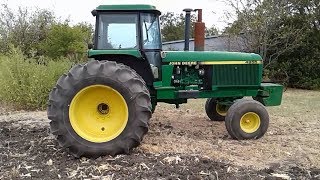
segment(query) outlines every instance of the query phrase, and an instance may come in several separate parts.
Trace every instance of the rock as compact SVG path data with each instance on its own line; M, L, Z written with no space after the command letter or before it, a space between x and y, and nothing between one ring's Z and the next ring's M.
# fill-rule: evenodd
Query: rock
M50 158L46 163L46 165L51 166L53 165L53 162Z
M271 175L274 177L283 179L284 180L291 180L291 177L290 176L286 174L282 174L272 173Z

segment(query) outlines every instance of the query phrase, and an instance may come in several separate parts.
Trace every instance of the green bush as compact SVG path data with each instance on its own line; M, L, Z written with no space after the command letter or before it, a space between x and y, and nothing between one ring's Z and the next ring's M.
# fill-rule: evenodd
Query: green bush
M30 110L41 109L45 109L46 107L49 93L60 76L65 72L72 66L71 62L65 59L57 60L53 61L53 60L42 57L37 59L26 58L21 51L14 49L8 55L4 55L0 56L0 101L7 103L12 104L18 109L25 109Z
M49 31L45 40L40 43L40 46L45 55L51 58L56 59L62 57L82 57L82 59L86 57L87 45L91 40L91 27L85 24L81 25L71 26L67 23L58 23L51 26Z

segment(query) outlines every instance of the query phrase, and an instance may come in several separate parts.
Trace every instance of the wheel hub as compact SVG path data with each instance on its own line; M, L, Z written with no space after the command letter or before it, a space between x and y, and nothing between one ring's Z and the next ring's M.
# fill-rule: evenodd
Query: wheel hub
M91 142L98 143L107 142L115 138L121 134L127 124L129 114L127 105L125 100L121 94L116 90L111 87L103 85L91 85L80 90L74 97L71 102L69 109L69 117L71 125L74 131L82 138Z
M109 106L108 105L104 103L100 103L97 108L99 113L101 113L103 115L107 115L109 112Z
M240 127L244 132L249 133L253 133L257 131L259 129L261 122L259 115L254 112L248 112L241 117L240 122Z
M217 104L216 107L216 112L220 115L222 116L226 116L227 112L227 108L228 109L226 105Z

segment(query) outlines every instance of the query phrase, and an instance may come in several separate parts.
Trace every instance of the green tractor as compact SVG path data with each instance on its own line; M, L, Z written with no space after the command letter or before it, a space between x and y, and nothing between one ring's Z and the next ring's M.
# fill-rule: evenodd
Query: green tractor
M88 52L88 56L91 60L84 64L77 65L72 68L58 80L49 97L48 116L52 133L56 136L60 145L76 157L96 157L104 155L115 155L125 153L129 153L132 148L137 147L148 130L149 122L158 102L173 104L178 108L180 104L187 103L187 99L206 98L205 110L209 118L213 121L224 121L228 132L233 139L241 140L246 139L258 139L266 133L270 121L265 106L276 106L281 104L283 86L269 83L262 83L262 72L263 68L262 59L259 55L250 53L194 51L176 51L162 51L159 17L161 13L152 5L101 5L91 12L96 17L95 36L93 45ZM186 9L187 25L190 18L190 10ZM185 43L189 44L188 35ZM185 34L189 34L188 27Z

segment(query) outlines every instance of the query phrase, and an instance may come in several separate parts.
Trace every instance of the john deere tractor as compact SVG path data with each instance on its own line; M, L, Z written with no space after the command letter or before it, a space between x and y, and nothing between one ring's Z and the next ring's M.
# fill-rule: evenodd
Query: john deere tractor
M129 153L132 148L137 147L148 130L149 122L153 112L159 102L173 104L178 107L189 99L206 98L205 110L209 118L213 121L224 121L228 132L233 139L240 140L261 138L266 132L270 121L265 106L276 106L281 104L283 86L280 85L262 82L263 61L259 55L250 53L207 51L188 51L188 28L186 28L186 46L185 51L162 51L159 17L161 13L152 5L101 5L91 12L96 19L94 43L88 52L89 62L77 65L72 68L58 80L49 97L48 116L52 133L56 136L60 145L76 157L97 157L103 155L114 155L124 153ZM186 9L187 27L189 23L191 10Z

